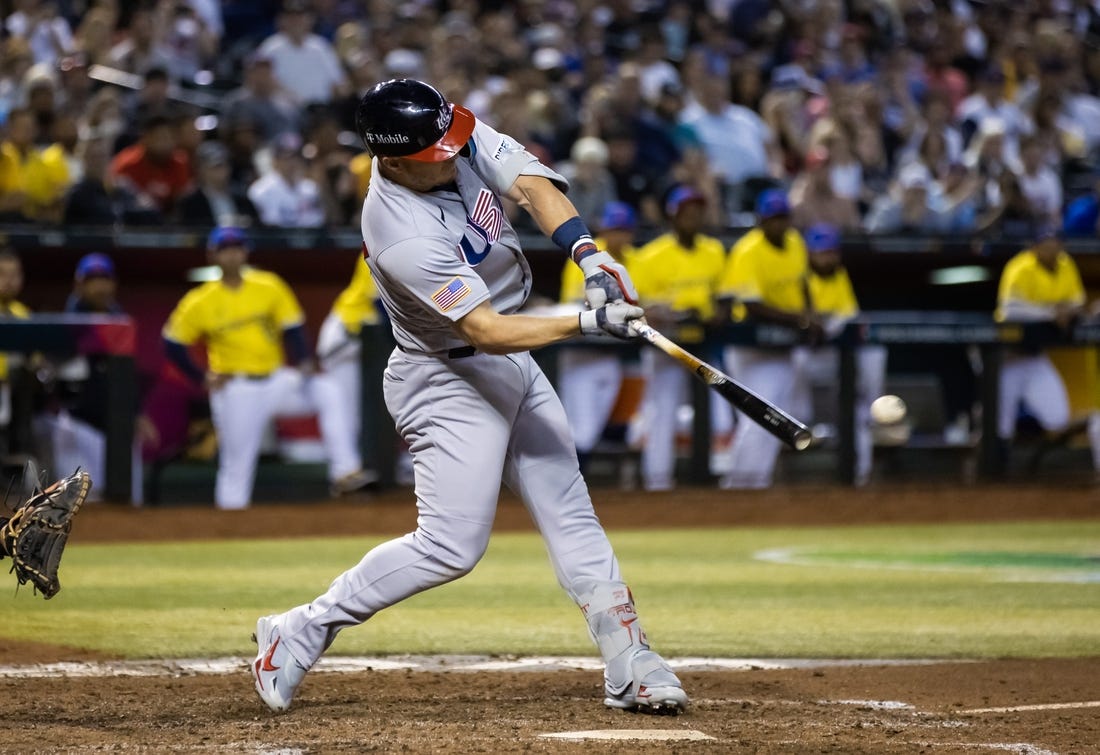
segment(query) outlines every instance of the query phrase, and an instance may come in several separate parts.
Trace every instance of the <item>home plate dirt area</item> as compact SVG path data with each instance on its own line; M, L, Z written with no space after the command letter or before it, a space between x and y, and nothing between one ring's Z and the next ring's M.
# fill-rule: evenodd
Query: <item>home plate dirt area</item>
M0 752L236 752L259 753L337 752L758 753L1100 753L1100 656L1084 659L838 663L826 661L752 663L709 671L704 664L679 669L693 705L680 717L651 717L604 709L601 672L593 665L547 667L531 662L516 670L468 670L460 663L317 672L309 674L288 714L272 715L256 698L242 657L213 668L150 661L141 675L123 675L133 668L89 651L0 640ZM712 490L682 491L674 502L635 493L598 491L598 513L608 528L682 525L837 524L910 521L966 521L1097 517L1097 492L984 488L880 491L794 488L723 500ZM234 516L189 506L138 511L106 504L89 505L80 515L73 542L224 537L400 532L415 525L410 492L396 491L365 501L294 505L260 505ZM530 528L523 507L505 498L497 522L498 529Z

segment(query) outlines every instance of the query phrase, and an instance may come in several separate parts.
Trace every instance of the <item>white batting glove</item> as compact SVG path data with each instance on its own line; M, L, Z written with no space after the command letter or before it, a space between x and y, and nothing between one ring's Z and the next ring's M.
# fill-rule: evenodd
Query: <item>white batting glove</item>
M639 296L625 267L605 251L596 251L584 255L578 264L585 276L585 299L588 306L594 310L609 302L624 301L636 304Z
M601 335L608 334L624 340L629 340L635 337L631 332L628 325L629 321L641 318L646 314L642 308L622 301L616 301L597 308L588 310L579 314L579 322L582 335Z

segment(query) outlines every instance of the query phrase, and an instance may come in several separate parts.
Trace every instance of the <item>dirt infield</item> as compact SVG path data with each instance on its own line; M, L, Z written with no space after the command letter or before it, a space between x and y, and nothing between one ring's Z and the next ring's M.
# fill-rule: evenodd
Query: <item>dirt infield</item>
M657 719L605 710L600 703L601 673L590 670L499 672L370 671L310 674L289 714L272 716L255 700L244 665L234 674L34 678L0 678L0 752L72 751L427 752L930 753L1012 752L1027 755L1100 752L1100 647L1096 659L825 665L804 668L682 672L694 705L686 716ZM716 525L776 526L939 521L1027 520L1100 517L1100 494L1095 490L1006 487L897 487L854 491L835 488L794 487L737 495L701 489L666 495L596 491L598 513L609 530ZM77 521L73 542L404 532L416 522L409 491L400 491L368 499L303 505L259 505L246 512L224 513L194 507L134 510L108 505L89 505ZM0 665L103 659L92 652L0 641ZM525 512L513 499L504 499L496 522L499 530L530 529ZM578 732L602 732L583 736L630 736L629 740L581 740ZM664 741L638 738L648 736L697 738Z

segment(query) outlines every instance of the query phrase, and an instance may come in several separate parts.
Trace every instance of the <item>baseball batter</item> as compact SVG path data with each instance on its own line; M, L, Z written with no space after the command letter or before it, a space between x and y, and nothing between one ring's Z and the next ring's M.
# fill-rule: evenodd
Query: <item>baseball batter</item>
M688 701L678 679L648 644L612 548L593 510L562 405L528 351L581 334L628 336L627 321L643 315L626 269L597 247L563 191L564 181L508 136L500 134L423 82L401 78L377 84L361 98L356 125L375 161L361 221L367 257L397 343L384 375L385 401L413 455L419 524L414 532L376 547L313 601L256 622L258 653L252 667L257 694L275 712L287 709L305 675L343 628L356 625L407 597L468 573L486 551L502 479L524 502L544 540L560 584L578 604L605 662L605 705L616 708L679 713ZM531 272L499 199L505 195L527 210L541 229L569 253L585 273L589 309L579 315L539 317L516 314L531 290Z
M313 413L313 407L306 397L301 372L283 365L301 363L308 357L302 308L288 285L274 273L245 267L251 242L241 229L222 226L209 234L208 251L211 262L221 268L221 277L190 290L171 313L163 331L166 354L188 376L209 389L211 418L219 439L218 466L215 485L215 505L222 509L244 509L250 504L258 458L264 433L274 416ZM189 356L189 346L204 341L210 367L204 373Z
M361 413L361 395L360 332L364 323L378 323L377 290L365 261L358 258L351 282L339 295L319 331L316 352L320 371L309 380L310 394L317 409L322 438L329 461L328 468L331 494L340 495L356 491L377 479L376 472L364 469L360 449Z
M639 250L632 267L641 302L646 309L648 322L658 328L676 327L680 340L699 342L703 337L703 325L715 317L714 299L726 256L722 241L701 232L706 204L705 197L694 188L684 185L673 188L666 201L665 212L673 229L649 242ZM646 439L641 453L643 486L650 491L671 490L674 486L676 415L680 406L687 403L690 376L677 361L658 351L647 349L641 354L645 386L643 410ZM712 413L724 427L711 427L719 434L732 426L732 416L725 401L714 401Z
M585 346L571 347L560 348L558 362L558 391L571 427L582 471L592 450L599 441L612 414L623 380L623 357L613 350ZM629 270L630 258L637 252L632 243L636 226L635 211L626 203L610 202L601 214L600 235L595 240L597 247L605 250ZM565 261L561 278L560 302L583 308L585 301L585 278L579 267L571 261Z
M1041 228L1032 247L1017 254L1005 266L999 284L996 318L1001 321L1024 322L1051 321L1063 329L1085 313L1085 291L1075 261L1064 251L1057 227L1046 226ZM1062 378L1048 356L1037 348L1023 348L1005 352L1000 378L1000 396L998 426L999 436L1006 444L1014 437L1016 421L1021 404L1027 407L1045 431L1055 431L1063 428L1070 422L1070 404ZM1100 471L1100 415L1095 411L1090 415L1088 429L1095 470Z
M718 297L732 300L745 309L742 316L765 322L772 322L808 332L820 339L823 332L819 321L809 308L806 292L808 262L805 244L801 234L791 226L789 201L784 191L772 189L761 192L756 203L758 225L734 244L718 288ZM729 345L725 353L726 365L732 376L767 400L781 407L789 405L795 385L795 373L791 353L783 350ZM770 487L781 442L753 421L739 424L730 451L730 472L719 481L724 489Z

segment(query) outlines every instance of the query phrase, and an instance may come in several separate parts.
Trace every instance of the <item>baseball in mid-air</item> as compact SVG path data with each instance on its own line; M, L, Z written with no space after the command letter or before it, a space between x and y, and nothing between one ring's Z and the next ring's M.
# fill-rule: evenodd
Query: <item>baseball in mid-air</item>
M903 399L895 395L883 395L873 401L870 408L871 417L876 423L886 425L896 424L905 419L907 412L907 407Z

